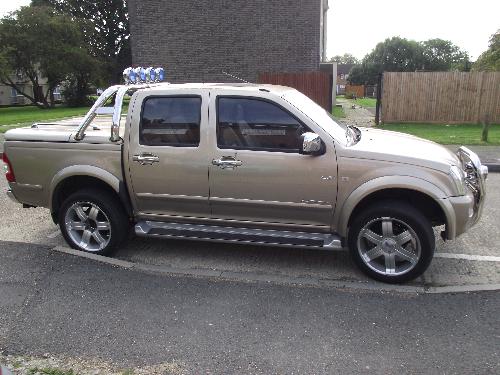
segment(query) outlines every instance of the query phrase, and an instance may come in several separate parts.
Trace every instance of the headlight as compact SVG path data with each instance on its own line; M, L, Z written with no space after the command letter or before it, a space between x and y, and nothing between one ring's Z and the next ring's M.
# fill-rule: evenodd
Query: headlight
M464 172L459 167L455 166L451 166L450 171L449 173L454 183L457 194L457 195L462 196L466 194L466 185Z

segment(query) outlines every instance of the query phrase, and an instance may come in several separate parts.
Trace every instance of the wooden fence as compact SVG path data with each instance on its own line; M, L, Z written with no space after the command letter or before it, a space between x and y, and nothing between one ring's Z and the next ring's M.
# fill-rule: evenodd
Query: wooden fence
M315 71L313 72L287 73L261 73L258 77L258 83L281 85L292 87L306 95L330 113L332 109L332 82L331 75L325 72Z
M459 123L480 123L487 116L491 123L500 123L500 72L391 72L383 74L382 97L382 122L388 123L395 122Z
M365 86L363 85L346 85L345 89L345 93L346 95L350 94L354 94L359 98L364 97L365 95Z

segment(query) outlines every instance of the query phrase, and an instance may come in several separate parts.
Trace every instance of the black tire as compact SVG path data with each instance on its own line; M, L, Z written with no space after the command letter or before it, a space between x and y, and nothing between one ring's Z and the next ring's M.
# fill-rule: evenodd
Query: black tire
M353 260L363 272L372 278L387 283L403 283L414 279L421 275L428 268L434 255L435 245L435 235L430 221L417 209L404 201L382 201L366 208L354 218L349 229L348 244ZM407 226L406 231L412 234L412 243L407 242L414 257L413 262L399 257L397 251L390 245L399 246L396 237L397 231L392 232L394 223L399 231L404 231L404 226ZM373 242L363 235L359 238L362 228L371 225L365 229L373 228L375 234L381 234L376 240L384 239L378 250L372 249L374 254L379 254L381 248L385 253L371 260L363 246L369 248L373 246L377 247L377 241ZM397 261L401 266L401 274L384 273L383 268L392 269L392 267L387 268L386 255L396 252ZM384 224L394 218L390 225L390 229L395 237L383 236ZM415 243L420 245L420 255L416 256L417 252ZM381 232L375 231L380 220ZM394 266L395 272L398 266ZM409 268L405 271L404 266Z
M129 221L120 201L116 196L104 190L96 189L88 189L75 192L68 196L61 205L58 216L60 229L65 240L72 248L101 255L109 255L127 240L130 229ZM77 243L78 235L79 231L82 233L81 237L86 239L88 243L88 247L83 246L84 242ZM77 214L77 210L80 214L79 206L87 216L87 223ZM90 218L92 215L90 210L94 207L99 211L95 216L95 221ZM99 242L95 238L106 240ZM109 230L101 229L109 226ZM86 231L93 234L85 233Z

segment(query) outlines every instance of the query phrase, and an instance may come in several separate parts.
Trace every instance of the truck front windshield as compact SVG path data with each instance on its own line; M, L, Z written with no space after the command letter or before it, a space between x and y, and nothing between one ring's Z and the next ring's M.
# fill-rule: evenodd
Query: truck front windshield
M301 112L313 121L325 131L329 133L335 139L343 143L346 143L346 126L338 123L333 119L332 115L305 95L296 90L289 90L283 96L283 98Z

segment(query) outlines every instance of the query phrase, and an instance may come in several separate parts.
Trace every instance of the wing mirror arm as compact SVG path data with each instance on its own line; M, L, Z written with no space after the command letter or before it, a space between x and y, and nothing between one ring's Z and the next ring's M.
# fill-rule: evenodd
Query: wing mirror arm
M304 132L300 137L300 146L299 153L301 154L315 156L323 155L326 151L326 147L322 140L316 133L310 132Z

